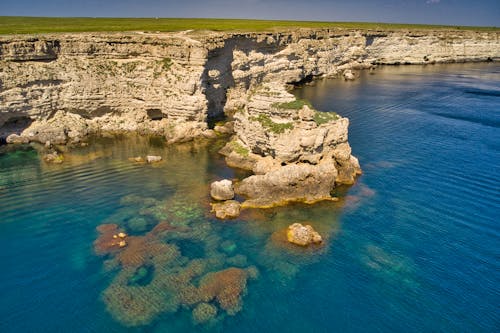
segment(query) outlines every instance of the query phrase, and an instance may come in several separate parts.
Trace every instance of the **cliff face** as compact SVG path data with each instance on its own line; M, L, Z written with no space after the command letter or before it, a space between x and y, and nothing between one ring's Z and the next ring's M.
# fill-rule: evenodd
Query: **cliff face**
M240 193L250 198L257 193L254 188L272 183L272 177L284 179L282 166L303 165L301 172L289 172L297 176L267 192L278 199L269 201L253 198L252 204L266 206L280 200L275 190L282 186L285 192L294 184L330 184L310 196L301 191L282 199L288 201L298 197L308 202L326 197L333 182L351 183L360 170L347 141L348 120L340 117L330 117L296 101L285 89L287 85L323 76L331 77L344 74L346 70L368 68L382 64L424 64L431 63L500 60L500 33L464 31L369 31L300 29L296 31L249 33L183 32L177 33L64 34L36 36L0 36L0 138L10 142L49 141L53 143L80 142L87 134L105 131L136 131L164 135L171 142L185 141L202 136L209 137L214 135L206 120L226 114L233 121L229 127L234 129L235 135L224 151L229 164L251 170L257 175L240 186ZM316 175L326 169L334 169L326 180Z
M249 93L262 83L271 82L278 84L298 82L312 76L332 76L348 68L363 68L378 64L417 64L437 62L498 60L500 56L499 33L459 32L375 32L312 30L300 30L295 32L251 33L246 34L185 32L168 34L125 33L121 34L88 34L0 37L0 125L2 137L38 123L43 124L39 129L23 134L33 140L38 140L36 133L48 128L63 127L62 132L80 131L82 135L101 130L135 130L162 133L176 141L203 134L206 129L207 117L244 107ZM65 118L75 126L66 129L59 123ZM176 131L179 121L186 127ZM81 136L77 133L73 133L74 140ZM63 133L60 138L72 139ZM42 135L39 142L47 138Z

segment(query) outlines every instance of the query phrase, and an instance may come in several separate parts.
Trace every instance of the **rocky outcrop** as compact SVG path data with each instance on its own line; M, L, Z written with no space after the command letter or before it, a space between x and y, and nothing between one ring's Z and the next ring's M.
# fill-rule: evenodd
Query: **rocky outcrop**
M306 101L297 100L281 86L271 83L264 83L254 90L243 108L234 115L236 136L222 151L229 165L253 171L255 175L243 180L236 188L237 193L247 198L244 207L269 207L295 201L310 203L322 200L332 199L330 193L336 183L353 183L355 176L361 172L357 159L351 155L351 149L348 142L348 119L341 117L337 114L317 111Z
M289 203L295 201L300 201L308 203L313 203L317 201L331 199L330 191L334 188L337 171L333 161L326 161L317 165L301 164L295 164L284 166L263 175L254 175L245 179L237 186L237 193L244 196L248 199L243 203L243 207L256 207L265 208Z
M323 239L319 233L315 231L311 225L303 225L299 223L294 223L288 227L287 232L287 240L291 243L302 246L307 246L311 244L318 244L322 243Z

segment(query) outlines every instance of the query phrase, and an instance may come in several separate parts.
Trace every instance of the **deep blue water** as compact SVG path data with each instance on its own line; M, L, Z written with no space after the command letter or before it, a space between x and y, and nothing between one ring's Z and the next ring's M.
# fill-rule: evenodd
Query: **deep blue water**
M219 222L209 214L208 183L223 177L243 176L227 167L217 152L223 142L166 146L159 139L137 138L98 139L88 147L70 150L63 165L45 165L33 148L0 147L0 282L0 332L189 332L194 330L236 332L498 332L500 328L500 83L500 64L471 64L459 65L388 67L365 73L353 83L330 79L299 90L295 94L310 100L317 109L336 111L351 120L349 141L365 172L353 187L338 188L339 202L244 212L237 221ZM187 232L181 237L175 235L163 241L179 249L181 256L164 268L152 271L148 281L163 274L176 274L195 262L211 262L202 274L229 267L257 268L259 277L248 280L240 311L233 316L223 315L208 324L194 325L190 307L178 302L176 310L162 311L142 325L129 327L125 318L109 307L104 295L125 271L107 257L97 256L92 245L98 236L96 227L104 223L116 223L132 235L143 236L163 219ZM326 237L326 245L318 250L301 250L282 245L282 230L292 222L308 222ZM119 286L140 298L141 292L161 295L162 300L176 296L150 284L143 287ZM132 163L127 158L148 153L162 155L165 161L155 166ZM198 276L189 283L200 284Z

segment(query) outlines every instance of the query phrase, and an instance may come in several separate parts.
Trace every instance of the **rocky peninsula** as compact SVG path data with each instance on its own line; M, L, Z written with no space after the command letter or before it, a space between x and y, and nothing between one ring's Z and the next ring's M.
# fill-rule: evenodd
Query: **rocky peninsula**
M323 77L342 77L355 80L357 70L374 68L379 65L425 64L500 60L500 33L496 31L424 30L420 31L386 30L304 29L252 33L187 31L172 33L82 33L6 36L0 37L0 138L7 143L79 144L92 134L134 132L164 136L170 142L184 142L199 138L212 138L220 134L232 134L222 152L228 165L249 170L254 174L235 184L234 191L245 198L242 207L269 207L295 201L314 202L331 198L330 192L336 184L350 184L361 171L358 161L352 154L348 141L348 120L334 113L315 110L307 101L297 100L289 91L292 86ZM226 119L226 124L212 125L219 119Z

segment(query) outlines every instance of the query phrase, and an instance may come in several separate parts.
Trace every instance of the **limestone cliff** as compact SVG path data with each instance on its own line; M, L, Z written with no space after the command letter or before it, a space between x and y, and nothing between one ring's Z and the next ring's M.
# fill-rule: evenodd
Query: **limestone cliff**
M234 121L235 136L224 151L229 164L253 170L257 177L242 183L239 190L255 204L269 205L254 197L248 184L264 184L269 181L269 173L280 174L282 166L301 165L305 168L293 174L312 184L325 183L323 178L313 176L330 163L334 168L326 182L351 183L360 170L347 141L348 120L339 116L331 117L314 110L311 106L294 102L294 97L286 91L285 86L319 77L342 75L345 70L368 68L383 64L426 64L431 63L500 60L500 32L448 31L370 31L315 29L301 29L294 31L283 30L257 33L235 33L188 31L177 33L113 33L51 34L36 36L0 36L0 138L9 142L49 141L53 143L80 142L89 134L107 131L134 131L164 135L171 142L186 141L196 137L214 135L207 125L209 119L225 115ZM311 201L328 196L327 185L311 195L300 194L285 196L285 201L300 197L305 201ZM291 178L287 187L302 183Z

